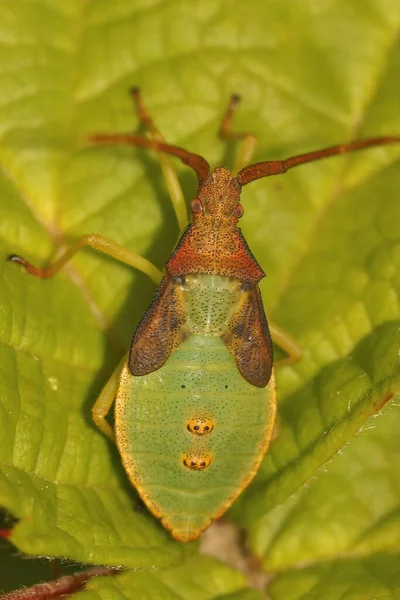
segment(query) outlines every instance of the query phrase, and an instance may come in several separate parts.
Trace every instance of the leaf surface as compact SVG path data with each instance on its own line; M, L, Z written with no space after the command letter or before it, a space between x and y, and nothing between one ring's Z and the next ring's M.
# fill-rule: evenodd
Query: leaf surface
M176 544L146 510L138 510L136 494L127 481L115 449L93 425L90 406L127 348L136 325L151 299L155 287L145 277L88 249L83 251L53 280L39 281L5 259L14 252L41 266L84 233L102 233L163 267L180 234L155 155L135 149L86 147L85 136L99 131L128 132L136 126L127 89L139 84L145 101L166 139L204 155L213 165L232 161L232 150L215 136L230 93L241 93L244 102L235 116L235 128L257 133L258 146L254 160L277 159L357 138L400 133L398 74L400 66L400 6L397 0L367 0L363 3L266 0L237 3L226 0L193 2L142 1L17 0L0 5L0 425L0 504L19 520L10 540L22 551L32 555L65 556L77 561L145 569L148 579L134 571L95 583L88 594L150 598L176 568L175 579L194 586L199 567L216 574L201 598L245 593L243 579L196 555L198 546ZM367 597L368 577L357 587L358 571L387 555L388 566L376 595L387 585L395 599L400 531L400 490L395 477L400 449L394 426L398 424L400 291L400 148L392 146L306 165L283 176L256 182L243 190L242 232L267 275L261 286L267 314L304 348L301 362L278 370L279 417L277 438L253 483L229 513L249 533L251 548L268 571L282 573L270 587L273 600L297 598ZM196 191L194 176L178 163L177 167L188 204ZM327 592L332 578L343 583L343 588ZM374 424L376 429L357 434Z

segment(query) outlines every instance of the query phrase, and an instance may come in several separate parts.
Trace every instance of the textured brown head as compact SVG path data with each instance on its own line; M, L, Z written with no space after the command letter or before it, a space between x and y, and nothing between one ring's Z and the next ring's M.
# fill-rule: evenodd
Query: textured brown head
M192 222L196 226L205 230L229 229L235 228L238 220L243 214L243 208L240 202L240 198L241 186L228 169L224 167L217 167L201 185L197 196L191 203Z
M191 212L192 222L182 236L175 251L171 256L166 266L168 273L172 276L199 273L206 273L232 277L248 283L256 283L265 275L251 253L237 225L238 221L243 214L243 208L240 202L241 186L229 170L223 167L218 167L200 183L198 193L191 203Z

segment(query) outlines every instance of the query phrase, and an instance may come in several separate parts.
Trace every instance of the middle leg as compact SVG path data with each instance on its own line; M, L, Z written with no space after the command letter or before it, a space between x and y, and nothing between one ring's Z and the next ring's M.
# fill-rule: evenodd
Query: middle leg
M56 275L61 268L81 249L86 246L92 247L98 251L108 255L144 273L158 285L162 279L162 274L151 262L146 259L104 236L99 234L85 234L73 245L67 250L55 261L43 268L37 267L19 255L13 254L8 259L22 265L27 272L37 277L44 279L49 279Z

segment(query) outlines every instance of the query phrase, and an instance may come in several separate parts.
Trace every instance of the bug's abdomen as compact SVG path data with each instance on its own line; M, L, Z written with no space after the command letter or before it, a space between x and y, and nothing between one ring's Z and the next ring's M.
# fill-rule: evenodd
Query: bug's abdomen
M216 518L224 512L253 477L266 450L271 436L275 413L275 395L273 378L265 389L249 384L241 375L233 357L217 333L223 325L223 315L232 309L232 301L223 291L217 277L202 276L205 286L196 288L199 294L189 296L187 307L194 333L172 353L163 367L143 377L132 377L126 365L122 375L116 405L116 429L117 441L124 465L130 478L149 508L180 541L192 540ZM220 291L220 308L216 305ZM214 299L210 307L210 298L214 293ZM204 327L201 334L202 319Z

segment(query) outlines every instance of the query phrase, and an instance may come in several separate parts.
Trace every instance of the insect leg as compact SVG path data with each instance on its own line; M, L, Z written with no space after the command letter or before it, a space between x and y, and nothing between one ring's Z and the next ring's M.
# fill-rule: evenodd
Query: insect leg
M112 440L115 440L114 432L112 428L105 419L113 403L117 393L120 379L121 371L126 360L126 356L120 362L105 385L92 408L93 419L97 427Z
M269 323L269 328L272 340L278 346L285 351L288 355L286 358L280 359L274 362L277 367L294 363L300 360L303 354L301 346L284 330L275 324L270 322Z
M162 274L151 262L146 259L100 234L87 234L83 236L54 262L44 268L36 267L19 255L11 255L8 259L22 265L28 273L41 278L46 279L53 277L79 250L85 246L89 246L135 268L149 276L157 285L161 280Z
M222 120L219 132L220 136L226 141L237 140L242 140L236 157L233 173L235 174L242 168L250 163L256 148L257 143L257 139L254 134L246 132L232 132L231 127L234 113L239 105L241 99L239 95L232 94L225 114Z
M177 219L180 230L181 231L187 226L188 218L184 196L177 176L176 171L173 167L169 158L165 153L158 153L159 158L162 170L170 196ZM130 90L134 101L138 117L140 121L148 132L151 138L157 141L165 142L164 138L158 129L143 103L141 94L139 88L134 87Z

